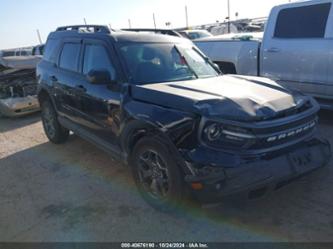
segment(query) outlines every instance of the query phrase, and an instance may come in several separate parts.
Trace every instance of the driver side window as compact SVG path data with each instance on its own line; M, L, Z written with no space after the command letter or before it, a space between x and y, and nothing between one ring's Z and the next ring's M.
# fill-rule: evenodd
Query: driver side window
M114 67L111 62L106 49L101 45L96 45L90 44L85 46L84 58L83 67L83 74L86 75L92 70L105 70L111 73L112 80L116 80L116 72Z

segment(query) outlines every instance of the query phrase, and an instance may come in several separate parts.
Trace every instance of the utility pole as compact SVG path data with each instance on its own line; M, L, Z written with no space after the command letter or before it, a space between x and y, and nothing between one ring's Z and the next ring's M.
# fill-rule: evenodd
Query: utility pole
M156 23L155 14L153 12L153 17L154 27L156 30Z
M128 19L129 29L133 28L131 27L132 25L131 26L131 21L132 20Z
M227 0L228 8L228 33L232 32L231 31L231 29L230 24L231 26L230 19L230 0Z
M42 45L43 44L39 30L40 29L35 30L37 31L37 35L40 43Z
M188 12L187 5L185 6L185 10L186 24L186 28L190 27L189 26L188 17Z

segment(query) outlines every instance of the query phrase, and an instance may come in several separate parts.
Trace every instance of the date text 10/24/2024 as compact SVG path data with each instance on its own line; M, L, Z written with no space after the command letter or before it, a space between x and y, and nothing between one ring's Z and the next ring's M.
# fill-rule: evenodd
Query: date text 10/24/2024
M194 243L121 243L121 248L209 248L207 243L198 243L192 242Z

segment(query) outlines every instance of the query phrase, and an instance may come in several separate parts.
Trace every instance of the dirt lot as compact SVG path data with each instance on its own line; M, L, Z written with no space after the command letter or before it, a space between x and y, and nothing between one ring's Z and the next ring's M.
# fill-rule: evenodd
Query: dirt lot
M309 241L324 242L333 241L333 173L332 162L328 167L304 177L274 193L261 199L247 202L227 201L222 204L203 208L199 213L194 210L183 210L183 215L171 216L155 211L145 204L137 194L128 170L110 159L109 155L97 149L90 144L75 136L71 136L69 142L61 146L50 144L44 135L38 114L29 117L14 119L0 118L0 241L123 241L237 241ZM321 113L320 134L333 141L333 118L328 118L333 113Z

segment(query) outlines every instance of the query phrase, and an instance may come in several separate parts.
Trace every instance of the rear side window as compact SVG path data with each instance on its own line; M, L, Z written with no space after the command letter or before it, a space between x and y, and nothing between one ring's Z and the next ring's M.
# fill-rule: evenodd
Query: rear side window
M72 71L77 71L81 45L77 43L65 43L60 57L59 67L65 69Z
M15 52L11 51L7 52L8 51L4 52L3 51L2 57L6 57L15 56Z
M101 45L86 45L85 48L84 59L83 70L83 74L87 74L92 70L104 70L109 71L112 77L112 79L115 79L115 70L111 62L107 52L106 48Z
M56 50L59 43L58 40L53 39L49 39L47 42L45 49L45 53L44 54L43 59L47 61L55 62L55 58L54 54Z
M278 16L277 21L274 37L279 38L323 38L325 35L326 26L331 6L331 3L327 3L323 4L320 4L308 6L298 7L281 10Z

